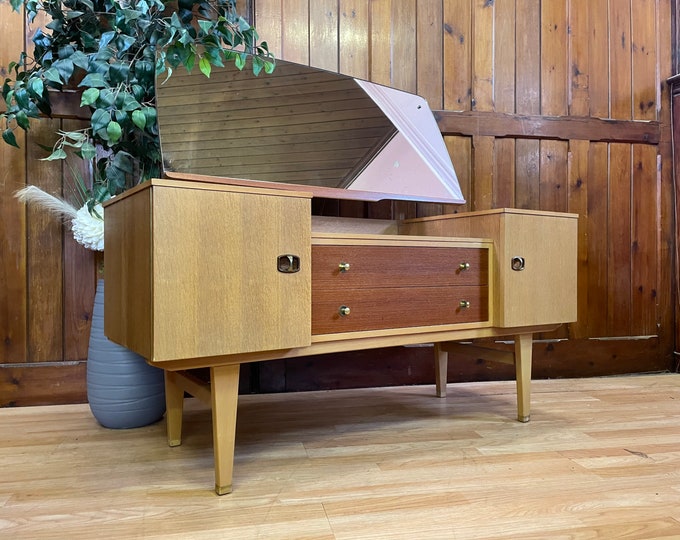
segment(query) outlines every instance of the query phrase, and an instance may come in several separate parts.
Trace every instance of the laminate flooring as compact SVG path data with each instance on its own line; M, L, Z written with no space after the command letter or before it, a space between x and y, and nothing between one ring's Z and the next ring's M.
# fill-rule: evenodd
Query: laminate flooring
M187 399L182 447L167 447L164 422L130 431L100 428L85 405L0 409L0 539L217 539L499 539L637 539L680 538L680 375L666 374L589 379L533 381L532 420L527 425L515 421L515 382L451 383L445 400L434 397L434 386L422 386L240 396L239 404L233 494L215 496L210 411L196 400Z

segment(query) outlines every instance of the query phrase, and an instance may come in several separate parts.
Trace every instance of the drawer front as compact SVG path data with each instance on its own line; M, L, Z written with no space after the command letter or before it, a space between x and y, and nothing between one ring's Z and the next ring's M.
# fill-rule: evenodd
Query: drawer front
M390 287L435 287L461 285L488 285L488 249L457 247L414 247L350 245L317 245L312 247L312 281L314 289L332 289Z
M466 323L487 321L489 316L488 309L488 286L462 286L460 287L420 287L357 289L333 290L312 288L312 335L333 333ZM342 308L350 308L348 313L342 314Z

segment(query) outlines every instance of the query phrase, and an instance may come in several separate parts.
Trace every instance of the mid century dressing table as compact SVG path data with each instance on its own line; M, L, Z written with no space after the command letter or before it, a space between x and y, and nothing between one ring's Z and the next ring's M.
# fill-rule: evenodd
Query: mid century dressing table
M445 396L448 355L475 338L515 336L514 354L488 350L487 357L516 366L519 422L529 421L532 336L576 319L576 215L515 209L462 213L407 220L342 219L312 216L312 197L376 200L385 198L452 203L464 203L445 145L426 102L417 96L281 60L273 74L257 78L227 66L206 79L200 74L176 76L158 87L159 120L165 169L164 176L141 185L106 203L105 330L109 338L143 355L148 362L165 370L168 442L172 447L181 443L182 409L185 392L207 401L212 407L216 493L231 492L240 365L249 362L411 344L433 343L437 396ZM192 375L192 368L210 368L209 385Z

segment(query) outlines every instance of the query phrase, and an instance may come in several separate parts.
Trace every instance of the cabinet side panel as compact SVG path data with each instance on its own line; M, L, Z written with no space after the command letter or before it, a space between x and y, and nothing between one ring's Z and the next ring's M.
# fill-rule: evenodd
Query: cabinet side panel
M309 345L311 340L311 230L310 203L308 199L215 191L156 187L154 196L154 361L290 348ZM295 273L282 273L277 270L277 256L289 254L300 257L300 270Z
M119 343L147 358L152 356L151 313L151 258L150 254L151 236L151 189L145 189L114 203L106 207L105 232L105 333L112 341Z

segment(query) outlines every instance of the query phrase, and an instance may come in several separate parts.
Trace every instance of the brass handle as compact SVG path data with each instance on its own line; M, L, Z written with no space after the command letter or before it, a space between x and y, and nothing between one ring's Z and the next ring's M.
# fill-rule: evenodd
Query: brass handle
M462 309L466 309L470 308L471 304L470 301L465 300L461 300L459 303L459 307Z
M460 271L464 271L469 270L471 266L469 262L463 262L459 264L459 269Z
M338 264L338 267L340 272L348 272L350 268L350 263L342 262Z
M351 310L350 309L348 306L344 306L344 305L340 307L338 311L341 317L342 316L347 316L349 315Z

